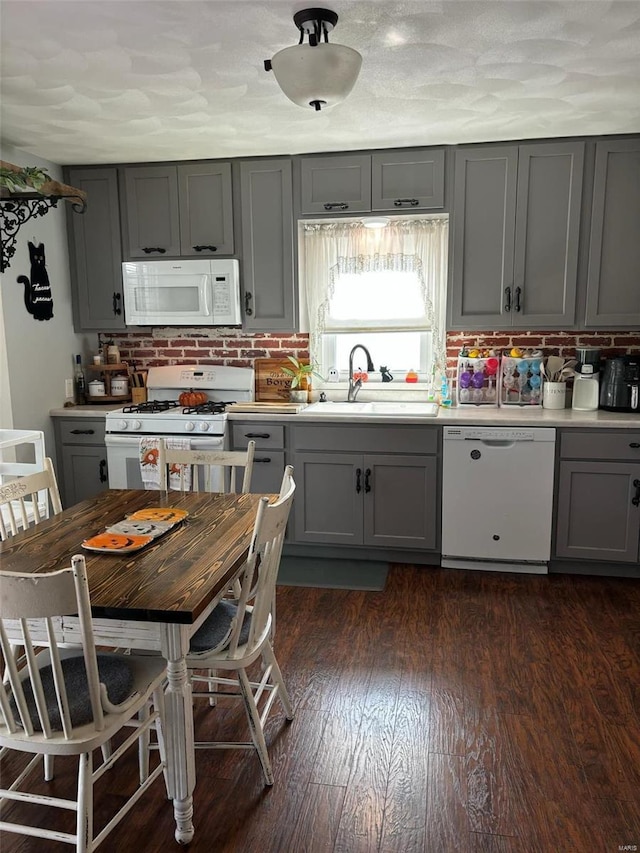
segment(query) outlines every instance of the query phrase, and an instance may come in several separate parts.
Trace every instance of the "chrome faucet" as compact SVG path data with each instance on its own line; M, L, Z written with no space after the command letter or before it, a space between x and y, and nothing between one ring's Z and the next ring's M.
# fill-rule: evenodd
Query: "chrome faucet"
M362 349L367 358L367 371L372 372L374 367L369 351L364 345L356 344L351 350L349 357L349 369L347 402L355 402L357 394L362 385L362 380L359 378L354 381L353 376L353 358L354 354L357 349Z

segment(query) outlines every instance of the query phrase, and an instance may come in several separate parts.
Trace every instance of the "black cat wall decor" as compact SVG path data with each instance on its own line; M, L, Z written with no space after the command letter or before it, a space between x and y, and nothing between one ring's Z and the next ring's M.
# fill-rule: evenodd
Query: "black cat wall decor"
M37 246L28 241L30 260L30 270L31 280L26 276L18 276L17 282L24 285L24 300L27 311L36 319L41 321L51 319L53 315L53 299L49 280L45 265L45 248L43 243Z

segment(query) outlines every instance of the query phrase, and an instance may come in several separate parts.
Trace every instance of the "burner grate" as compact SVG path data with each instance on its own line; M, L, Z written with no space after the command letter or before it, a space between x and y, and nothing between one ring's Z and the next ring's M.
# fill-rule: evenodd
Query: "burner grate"
M224 413L226 406L235 401L208 401L193 407L188 407L183 409L183 414L219 414Z
M122 414L141 413L139 414L159 413L180 407L178 401L160 401L152 400L136 405L123 407Z

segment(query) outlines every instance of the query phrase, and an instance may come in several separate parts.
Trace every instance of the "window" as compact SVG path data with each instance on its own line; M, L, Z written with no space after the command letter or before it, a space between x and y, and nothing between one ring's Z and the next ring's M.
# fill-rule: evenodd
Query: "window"
M444 309L446 297L446 268L448 225L446 218L413 219L396 217L383 229L374 231L353 220L328 223L304 224L302 228L303 282L309 315L310 351L323 376L332 368L338 368L340 380L347 379L349 354L354 344L364 344L371 354L376 371L369 381L381 381L380 369L383 365L397 378L402 377L410 370L415 370L420 378L427 380L436 364L444 364ZM358 351L353 366L366 370L366 357Z

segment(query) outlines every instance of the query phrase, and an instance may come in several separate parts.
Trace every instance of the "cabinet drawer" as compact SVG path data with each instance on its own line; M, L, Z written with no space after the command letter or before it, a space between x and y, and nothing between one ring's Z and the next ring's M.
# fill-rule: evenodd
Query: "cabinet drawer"
M566 459L591 459L640 461L640 428L636 431L625 431L607 432L597 431L583 432L571 431L563 433L561 439L561 458Z
M285 466L285 456L284 451L268 451L257 451L255 452L250 491L256 493L279 493L281 487Z
M323 425L293 426L293 445L295 450L322 451L334 450L346 452L364 452L436 454L438 449L438 428L418 426L383 426L370 424L353 427Z
M279 449L284 449L284 427L281 425L276 425L255 422L250 424L233 424L233 446L235 450L242 450L246 448L250 440L256 441L256 449L266 449L270 448Z
M105 441L105 423L104 419L92 419L75 418L71 419L64 419L59 421L59 434L62 444L104 445Z

